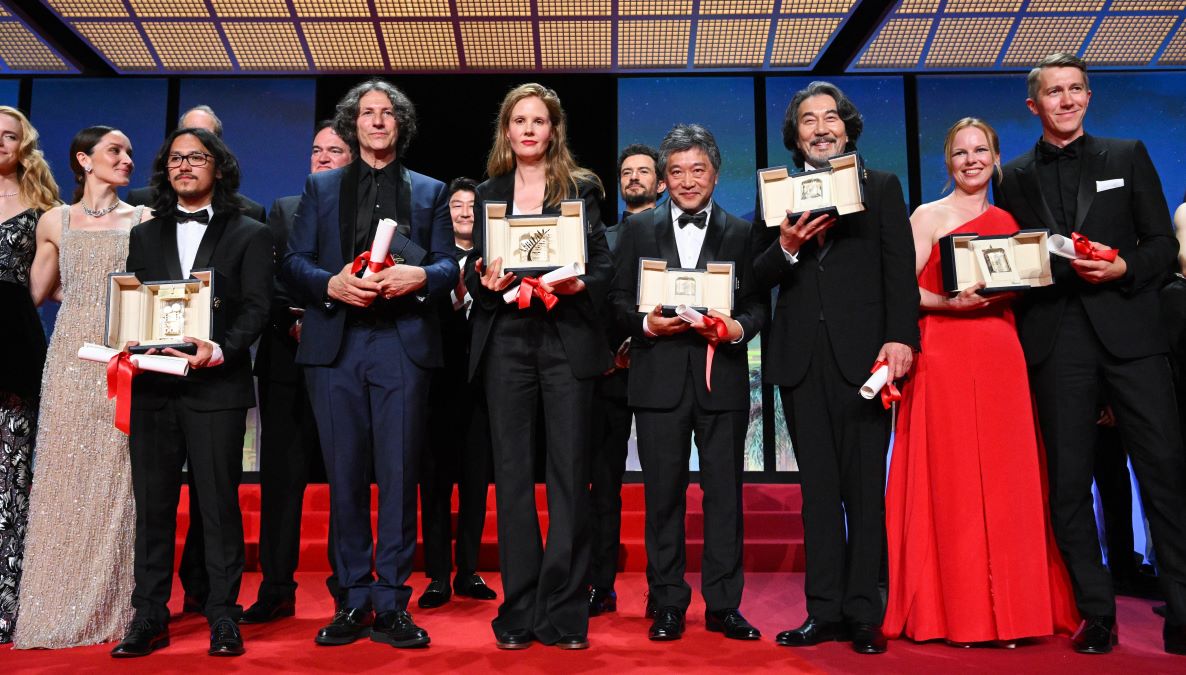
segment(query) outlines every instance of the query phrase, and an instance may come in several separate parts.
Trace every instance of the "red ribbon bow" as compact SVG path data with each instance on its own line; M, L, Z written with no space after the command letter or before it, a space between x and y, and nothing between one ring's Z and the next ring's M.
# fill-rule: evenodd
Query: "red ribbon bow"
M518 292L518 309L525 309L529 307L533 297L539 297L549 312L556 305L559 300L557 296L541 287L541 282L538 278L530 277L526 277L521 280Z
M372 273L376 273L382 270L396 265L393 255L389 254L381 261L370 261L370 252L366 251L354 259L351 268L351 274L356 274L365 267L369 269Z
M109 360L107 367L107 399L116 398L116 407L114 424L117 429L126 434L130 434L130 411L133 377L141 371L132 360L132 355L127 352L120 352Z
M722 319L706 315L702 315L705 326L713 330L719 341L728 338L728 327ZM705 371L706 385L707 390L711 393L711 374L716 344L714 341L709 341L707 345L706 356L706 367Z
M887 410L891 408L893 403L900 401L902 397L900 392L893 383L892 374L889 374L887 379L880 392L880 396L883 408ZM889 367L886 361L877 361L873 366L870 373L874 373L883 366Z
M1114 262L1119 252L1114 249L1098 250L1094 248L1091 241L1080 233L1074 232L1071 236L1076 254L1087 260L1100 260L1108 262Z

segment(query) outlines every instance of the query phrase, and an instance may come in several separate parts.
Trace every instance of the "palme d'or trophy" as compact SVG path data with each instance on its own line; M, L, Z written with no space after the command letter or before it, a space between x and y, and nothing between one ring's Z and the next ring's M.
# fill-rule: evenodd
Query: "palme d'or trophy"
M181 340L184 333L186 311L188 307L189 298L185 284L173 284L160 287L156 297L158 308L154 340Z

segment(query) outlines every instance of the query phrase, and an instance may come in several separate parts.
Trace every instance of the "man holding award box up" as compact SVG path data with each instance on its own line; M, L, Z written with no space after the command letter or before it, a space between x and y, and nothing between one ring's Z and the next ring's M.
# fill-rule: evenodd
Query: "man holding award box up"
M449 293L460 274L453 255L453 234L444 183L408 170L399 161L416 131L415 109L404 93L387 82L375 79L353 87L336 107L335 130L356 149L356 159L345 167L309 175L290 233L282 271L291 291L306 305L296 363L303 365L329 480L338 575L343 595L339 612L314 638L318 645L344 645L364 637L397 647L417 647L429 644L428 633L415 625L407 610L412 588L408 585L416 537L417 460L424 434L429 369L442 367L441 338L435 309L425 296ZM378 534L371 538L369 470L379 487ZM370 254L380 232L390 236L390 244Z
M639 453L646 489L646 540L650 593L656 612L648 637L657 641L680 639L692 593L684 578L686 563L684 510L689 474L690 442L694 434L697 445L705 512L702 590L706 605L706 628L734 639L755 640L761 635L738 611L743 589L742 554L742 485L743 451L750 405L746 343L761 330L768 312L767 295L753 283L751 224L731 215L712 199L722 159L713 135L699 125L674 126L660 145L658 171L664 178L671 198L669 204L628 217L621 232L616 255L617 269L611 296L624 330L633 337L628 402L635 413ZM696 325L678 316L664 316L663 308L679 298L666 297L640 319L639 312L640 259L666 260L667 270L690 270L676 273L673 291L707 300L706 268L713 263L732 264L734 283L727 285L723 305L732 307L732 315L707 309L708 321L696 316L695 310L685 313ZM700 295L692 291L693 284L701 284Z

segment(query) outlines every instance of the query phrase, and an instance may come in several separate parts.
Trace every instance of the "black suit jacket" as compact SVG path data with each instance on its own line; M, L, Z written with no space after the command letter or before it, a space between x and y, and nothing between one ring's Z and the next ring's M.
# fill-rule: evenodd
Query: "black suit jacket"
M1119 358L1137 358L1167 351L1169 344L1159 320L1158 290L1173 269L1178 249L1160 180L1142 141L1103 138L1086 135L1082 146L1081 171L1074 230L1094 241L1117 248L1128 266L1124 278L1103 284L1091 284L1082 280L1063 257L1052 256L1053 285L1025 292L1017 305L1019 334L1029 364L1041 363L1052 352L1064 307L1071 298L1079 297L1099 338L1109 352ZM1036 148L1006 164L995 190L995 203L1012 214L1022 228L1045 228L1059 232L1039 183ZM1100 181L1122 181L1123 185L1101 190Z
M155 200L155 194L151 186L130 189L124 201L135 206L143 205L151 207ZM266 215L264 207L243 195L236 192L236 196L242 204L243 214L260 223L266 222Z
M217 301L215 311L223 314L225 333L219 343L226 361L218 366L192 370L185 378L148 372L139 374L133 381L132 407L144 409L160 408L170 396L176 396L192 409L206 411L248 408L255 404L250 347L262 331L267 320L272 290L272 242L265 225L242 215L216 212L199 246L193 268L214 268L219 273L214 291ZM141 281L177 280L181 277L176 235L176 223L170 213L141 224L131 230L126 271L134 272Z
M584 281L586 290L576 295L563 297L549 313L556 326L574 375L578 380L599 376L612 366L612 357L604 332L598 324L598 312L605 301L613 275L613 265L605 237L605 228L600 218L599 191L593 183L582 183L577 197L584 201L587 247ZM519 311L516 306L504 304L501 293L493 292L482 286L474 265L484 249L485 223L484 201L504 201L511 205L514 200L514 172L487 180L478 186L474 231L474 253L465 264L465 280L474 302L470 317L472 334L469 372L471 380L479 369L485 345L499 312ZM556 213L545 206L545 213Z
M669 204L629 217L622 228L616 252L616 271L611 296L621 328L631 336L631 363L627 398L631 407L663 409L674 408L682 398L688 376L693 378L698 402L706 410L749 410L750 396L747 342L764 327L769 310L768 293L757 287L752 265L754 237L752 224L731 215L714 202L696 268L701 270L710 262L734 262L735 281L732 316L744 329L744 341L738 344L718 342L712 370L712 391L708 392L705 380L706 340L692 329L678 335L652 338L644 333L637 302L639 258L658 258L667 260L669 268L682 268L673 229Z
M764 239L772 239L754 260L754 270L761 288L780 287L770 330L769 348L763 350L765 382L783 386L797 386L808 370L821 317L827 324L827 332L841 372L853 386L865 381L883 343L896 341L918 349L919 339L918 317L919 295L915 271L915 252L901 187L896 175L868 169L865 190L866 210L842 217L826 234L829 244L822 260L815 242L806 243L797 255L798 263L791 266L780 247L777 228L770 228Z
M261 337L255 361L255 376L278 382L294 383L298 381L299 367L294 363L298 342L289 335L289 331L298 317L290 310L295 307L304 307L292 295L279 274L280 264L287 247L287 240L300 200L300 194L278 198L268 211L267 226L272 238L273 248L273 294L268 325Z

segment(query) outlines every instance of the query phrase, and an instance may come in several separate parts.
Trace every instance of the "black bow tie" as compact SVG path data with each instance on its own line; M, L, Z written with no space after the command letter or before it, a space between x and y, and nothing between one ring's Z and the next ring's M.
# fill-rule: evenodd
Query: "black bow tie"
M209 224L209 212L205 209L191 213L175 208L173 216L178 223L182 222L193 221L199 222L205 224Z
M690 223L698 228L703 229L706 227L707 213L702 211L693 215L685 213L680 215L677 220L678 226L682 229Z
M1077 158L1077 144L1073 143L1061 148L1055 146L1044 141L1040 141L1038 144L1039 157L1043 163L1051 163L1056 161L1060 158L1074 159Z

